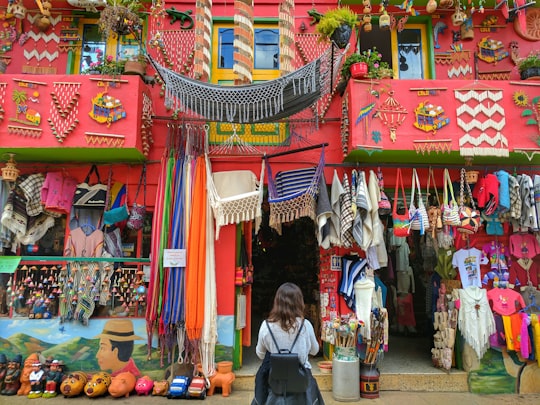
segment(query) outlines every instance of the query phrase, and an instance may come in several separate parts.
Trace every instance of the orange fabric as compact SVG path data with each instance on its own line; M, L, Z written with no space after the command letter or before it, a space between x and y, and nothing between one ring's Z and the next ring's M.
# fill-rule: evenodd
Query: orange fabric
M518 353L521 349L521 333L522 319L520 314L519 313L515 313L515 314L510 315L511 321L512 336L514 343L514 350Z
M205 294L204 295L205 284L206 262L206 212L207 202L206 179L206 169L204 156L198 156L196 163L192 197L191 212L187 245L186 286L186 305L185 314L186 332L189 339L200 339L201 335L204 318Z

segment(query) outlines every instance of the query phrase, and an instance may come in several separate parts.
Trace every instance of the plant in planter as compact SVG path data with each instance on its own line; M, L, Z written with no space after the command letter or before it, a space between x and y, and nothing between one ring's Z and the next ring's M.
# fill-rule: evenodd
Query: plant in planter
M330 40L336 43L339 48L345 48L349 41L353 29L360 24L358 14L348 7L347 6L331 9L322 15L316 27L316 31L321 35L321 40Z
M129 75L133 75L137 74L144 78L146 71L147 61L145 53L141 50L137 56L126 61L124 68L124 74Z
M125 66L125 61L116 61L111 54L104 58L101 49L98 48L96 51L96 61L91 63L87 69L81 72L81 74L98 74L115 76L123 74Z
M138 13L143 7L142 3L138 0L106 0L106 5L100 14L100 17L98 23L99 28L104 37L107 37L111 32L117 35L123 35L134 34L136 39L140 39L140 31L141 33L143 23L139 14Z
M348 56L344 62L341 69L341 74L343 79L347 80L351 77L355 78L359 78L363 77L380 79L385 78L393 78L393 71L389 66L387 62L382 61L382 55L378 52L376 46L371 49L365 50L359 53L354 53ZM362 63L366 67L362 68L355 65L358 63ZM359 73L357 77L356 70L359 67Z
M532 51L528 56L517 61L517 66L521 79L524 80L533 77L540 77L540 51Z

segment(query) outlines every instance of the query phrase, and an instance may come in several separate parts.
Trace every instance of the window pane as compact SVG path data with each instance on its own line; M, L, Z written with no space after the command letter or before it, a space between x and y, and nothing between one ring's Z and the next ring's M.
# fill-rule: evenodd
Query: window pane
M391 38L391 34L390 30L380 30L378 24L373 24L372 31L368 32L362 31L359 36L359 48L361 52L376 47L378 51L382 54L382 60L388 63L392 69L392 57Z
M92 63L101 63L105 57L106 45L102 38L102 36L98 29L98 25L94 24L85 24L83 27L82 48L81 55L81 60L79 68L80 73L92 67Z
M234 30L227 28L220 28L219 31L218 63L218 67L226 69L232 69L234 62L233 58L234 52Z
M255 58L254 65L255 69L279 69L279 31L276 29L255 29Z
M398 41L399 61L399 79L420 79L424 78L424 71L422 61L422 46L421 29L406 29L397 34Z

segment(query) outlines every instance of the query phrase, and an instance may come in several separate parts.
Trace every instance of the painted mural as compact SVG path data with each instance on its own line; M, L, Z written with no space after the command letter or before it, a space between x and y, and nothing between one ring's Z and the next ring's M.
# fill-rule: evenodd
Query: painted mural
M115 318L91 319L89 325L85 326L78 322L67 322L61 323L59 318L53 319L0 319L0 354L4 354L8 360L20 355L24 359L35 353L40 353L45 359L52 358L64 363L69 371L81 371L90 374L100 371L116 374L126 369L138 371L140 375L147 375L153 379L163 379L169 365L178 358L172 358L172 353L164 353L163 360L158 349L157 334L152 337L151 357L148 357L146 322L144 318ZM216 361L232 360L233 316L218 317L218 335L226 339L216 345ZM116 343L117 351L111 346L111 341Z

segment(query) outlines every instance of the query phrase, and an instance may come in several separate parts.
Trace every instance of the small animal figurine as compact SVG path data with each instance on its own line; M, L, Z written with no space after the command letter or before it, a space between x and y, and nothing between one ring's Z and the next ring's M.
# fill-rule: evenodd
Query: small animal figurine
M153 388L154 386L154 382L151 378L147 376L143 376L138 379L135 386L135 390L137 394L137 395L142 396L142 395L147 396L152 393Z
M79 371L68 373L68 377L64 379L60 385L60 393L66 397L76 397L82 393L88 381L87 375L83 372Z
M111 383L108 389L109 394L113 397L117 398L122 397L129 397L130 393L134 390L136 383L136 378L134 374L130 372L122 372L117 375L111 378Z
M102 396L108 393L108 389L111 383L111 377L109 373L103 372L99 372L94 374L84 387L84 391L87 396L91 398Z
M169 383L166 379L161 381L155 381L154 384L152 391L152 395L155 396L166 396L168 392L169 388Z

